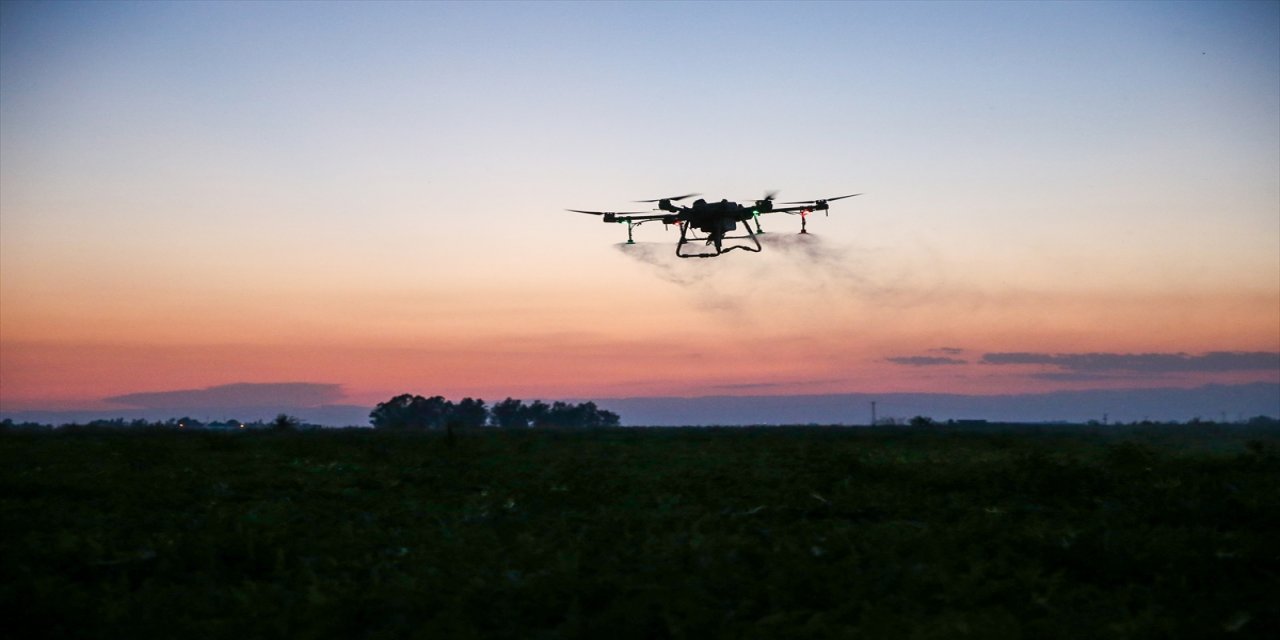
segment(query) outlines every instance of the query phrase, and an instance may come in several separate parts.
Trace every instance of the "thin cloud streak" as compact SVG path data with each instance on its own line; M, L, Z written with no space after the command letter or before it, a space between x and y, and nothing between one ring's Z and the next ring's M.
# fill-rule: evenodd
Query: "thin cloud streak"
M798 386L823 384L841 381L837 379L813 379L811 380L790 380L778 382L763 382L731 383L706 385L702 387L709 391L765 391L783 389L791 389Z
M1140 354L1108 353L1056 354L1024 352L988 353L983 355L981 363L991 365L1046 365L1073 372L1197 373L1238 371L1280 371L1280 352L1241 352L1220 351L1196 355L1181 353L1146 353Z
M902 356L900 357L887 357L886 361L901 365L912 366L927 366L958 365L967 364L966 360L948 357L928 356Z
M103 398L106 402L148 409L173 409L190 407L213 408L229 408L286 406L314 407L333 403L345 397L339 384L293 382L289 383L236 383L197 389L134 393Z

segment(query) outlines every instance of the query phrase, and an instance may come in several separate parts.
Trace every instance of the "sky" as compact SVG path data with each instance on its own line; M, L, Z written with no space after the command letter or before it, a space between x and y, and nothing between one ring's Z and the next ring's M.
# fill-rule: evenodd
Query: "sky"
M1280 2L936 3L601 3L7 2L0 3L0 410L108 410L303 389L310 404L373 404L402 393L491 399L866 393L1009 394L1280 382ZM625 246L626 228L564 210L644 210L637 200L694 192L745 203L776 189L782 202L860 193L809 219L807 237L791 215L762 216L765 250L696 261L675 258L675 231L648 224Z

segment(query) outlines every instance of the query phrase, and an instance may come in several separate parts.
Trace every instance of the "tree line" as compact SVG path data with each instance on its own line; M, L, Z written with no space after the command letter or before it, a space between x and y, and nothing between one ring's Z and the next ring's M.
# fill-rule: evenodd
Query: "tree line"
M378 405L369 415L374 428L396 430L422 430L461 427L531 428L536 427L590 428L619 426L620 418L616 413L598 408L593 401L575 404L556 401L550 404L537 400L527 404L520 400L509 397L488 407L482 399L465 398L455 404L439 395L426 398L419 395L402 394Z
M264 430L287 431L319 429L321 425L307 423L296 417L281 412L274 419L267 421L262 420L242 421L232 418L222 420L204 421L187 416L162 420L111 418L101 418L83 422L61 423L58 427L64 430L86 429L90 430L123 429L127 428L134 429L250 430L257 431ZM25 421L20 423L8 418L0 421L0 429L32 430L39 429L52 429L56 425Z

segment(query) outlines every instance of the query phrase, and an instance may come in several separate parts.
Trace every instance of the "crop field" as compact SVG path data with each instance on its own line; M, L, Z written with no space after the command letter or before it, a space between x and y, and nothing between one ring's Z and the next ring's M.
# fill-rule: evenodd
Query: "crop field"
M1273 428L1202 425L1134 428L776 428L465 431L456 435L336 430L290 433L96 430L0 433L0 607L8 630L25 628L30 637L127 638L702 638L853 637L884 638L1160 638L1267 637L1280 627L1280 434Z

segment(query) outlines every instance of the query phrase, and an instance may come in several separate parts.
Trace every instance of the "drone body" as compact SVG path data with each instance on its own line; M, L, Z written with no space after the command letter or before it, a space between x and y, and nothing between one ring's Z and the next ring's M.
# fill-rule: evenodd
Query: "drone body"
M775 207L773 201L776 192L770 192L762 199L749 206L725 200L714 202L698 199L689 206L680 206L673 203L699 194L691 194L638 202L657 203L657 209L666 213L652 214L645 212L609 212L568 209L574 212L600 216L605 223L626 223L628 227L628 244L635 244L631 233L634 227L649 222L660 221L665 225L677 225L681 234L676 246L676 255L682 258L697 257L702 258L719 256L736 248L758 253L762 248L756 235L763 232L759 223L759 215L771 213L785 213L801 216L801 233L807 233L806 218L809 213L828 210L830 201L861 195L853 194L830 198L783 203L794 206ZM705 241L704 245L714 251L692 252L687 246L695 241ZM740 222L746 231L736 235ZM725 241L744 241L726 246ZM755 231L749 224L755 222Z

